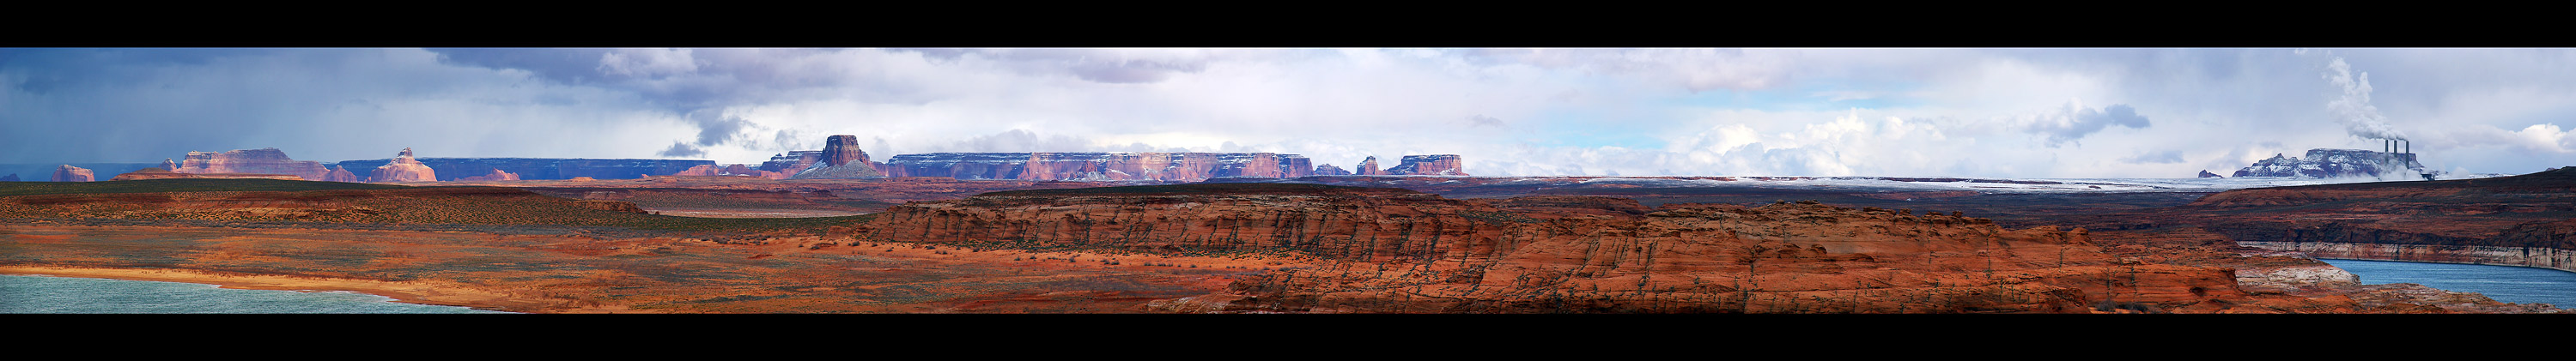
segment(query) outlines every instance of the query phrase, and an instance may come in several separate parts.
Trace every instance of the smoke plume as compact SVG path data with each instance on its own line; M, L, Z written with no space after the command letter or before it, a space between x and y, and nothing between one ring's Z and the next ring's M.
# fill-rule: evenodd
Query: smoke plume
M2372 91L2367 71L2355 76L2343 58L2337 56L2328 66L2328 72L2322 76L2341 89L2342 95L2327 104L2336 121L2345 125L2349 134L2366 139L2403 140L2407 138L2388 124L2386 119L2371 103L2370 97Z

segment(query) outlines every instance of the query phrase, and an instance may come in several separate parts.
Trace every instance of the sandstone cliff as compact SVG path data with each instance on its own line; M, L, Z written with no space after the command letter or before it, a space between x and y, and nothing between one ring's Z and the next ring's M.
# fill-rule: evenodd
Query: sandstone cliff
M379 183L404 182L421 182L438 181L434 169L414 159L411 148L404 148L391 162L374 170L369 181Z
M2112 259L2086 240L2085 231L2043 227L2010 231L1979 218L1786 202L1757 208L1734 206L1670 206L1651 212L1626 200L1561 197L1489 202L1457 200L1403 190L1290 184L1195 184L1185 185L998 192L961 200L905 204L877 215L860 231L863 238L973 244L1060 245L1185 254L1204 252L1286 252L1329 260L1323 266L1282 269L1236 283L1228 308L1313 312L1732 312L1937 313L1960 312L2097 312L2121 308L2215 312L2245 298L2226 269L2146 264Z
M795 172L789 179L849 179L886 177L880 173L860 148L854 135L833 135L828 138L826 147L810 167Z
M229 173L248 174L272 174L291 175L306 179L326 179L330 170L318 162L293 160L276 147L246 150L235 150L218 153L214 152L190 152L173 168L165 168L173 172L199 174Z
M57 182L88 182L97 180L92 170L68 165L61 165L52 176L52 181Z
M1386 175L1389 174L1381 170L1374 156L1369 156L1356 166L1356 170L1354 175Z
M1458 155L1410 155L1402 158L1400 164L1395 167L1387 169L1385 173L1391 175L1428 175L1461 176L1470 175L1463 171L1463 162Z
M358 183L365 182L366 180L345 169L344 167L335 164L320 180L324 181Z
M1325 175L1351 175L1351 172L1331 164L1324 164L1316 167L1311 174L1320 176Z

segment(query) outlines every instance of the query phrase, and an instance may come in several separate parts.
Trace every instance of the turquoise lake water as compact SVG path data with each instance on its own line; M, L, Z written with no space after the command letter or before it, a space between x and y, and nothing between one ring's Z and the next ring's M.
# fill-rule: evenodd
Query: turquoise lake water
M2576 273L2551 269L2525 267L2407 262L2327 259L2322 261L2356 274L2363 284L2413 283L2456 292L2477 292L2501 302L2520 303L2545 303L2565 308L2576 307Z
M507 313L462 307L421 305L393 302L389 297L347 292L305 292L281 290L255 290L225 289L203 284L63 277L0 275L0 313L60 313L83 314L118 313L176 314L279 314L312 313L358 314L395 313L448 314Z

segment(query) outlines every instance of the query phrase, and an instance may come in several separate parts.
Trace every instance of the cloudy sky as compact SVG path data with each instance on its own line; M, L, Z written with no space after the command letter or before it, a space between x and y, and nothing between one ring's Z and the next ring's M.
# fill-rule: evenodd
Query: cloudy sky
M2519 174L2576 163L2576 49L737 49L0 49L0 163L155 162L189 152L276 147L301 160L383 159L408 146L424 157L668 158L752 164L784 151L817 149L828 135L853 134L880 161L893 154L940 152L1114 151L1290 152L1347 168L1374 154L1388 167L1402 155L1459 154L1476 175L1841 175L2069 178L2186 178L2203 169L2225 174L2259 159L2316 148L2379 149L2377 138L2409 138L2427 166L2458 172Z

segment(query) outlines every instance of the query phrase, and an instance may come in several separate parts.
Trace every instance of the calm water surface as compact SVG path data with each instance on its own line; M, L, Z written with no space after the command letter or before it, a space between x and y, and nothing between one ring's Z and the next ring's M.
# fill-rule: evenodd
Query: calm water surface
M257 313L508 313L460 307L423 305L392 302L388 297L346 292L304 292L280 290L254 290L226 289L204 284L61 277L0 275L0 313L145 313L178 314L212 313L221 314Z
M2450 291L2480 293L2498 301L2516 303L2546 303L2564 308L2576 306L2576 273L2543 268L2435 263L2328 259L2322 261L2356 274L2364 284L2414 283Z

